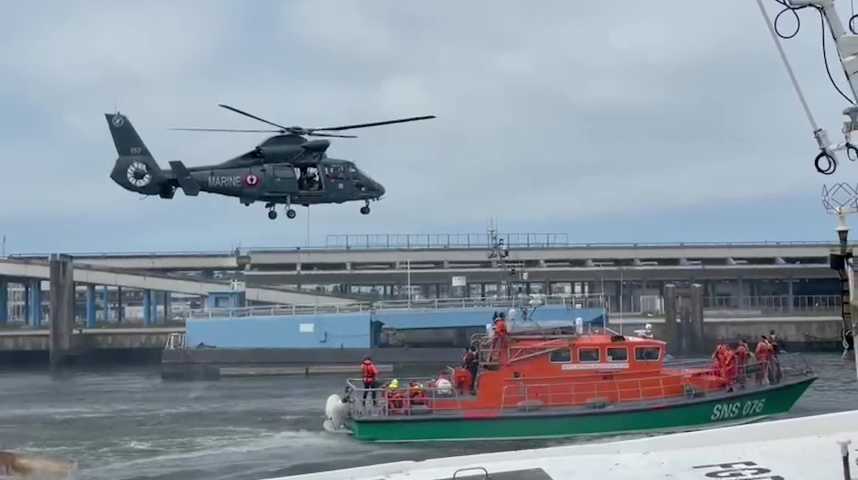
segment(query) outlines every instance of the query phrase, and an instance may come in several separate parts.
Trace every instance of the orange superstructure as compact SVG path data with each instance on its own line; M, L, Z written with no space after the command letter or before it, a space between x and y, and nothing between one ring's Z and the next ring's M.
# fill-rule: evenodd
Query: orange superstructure
M432 407L436 412L443 410L481 412L550 407L563 407L636 402L694 395L700 392L724 389L726 381L716 370L701 368L666 368L664 364L666 343L658 340L607 334L573 335L548 335L541 333L532 335L524 334L509 335L504 343L483 339L480 343L480 368L477 377L476 395L451 398L436 398Z

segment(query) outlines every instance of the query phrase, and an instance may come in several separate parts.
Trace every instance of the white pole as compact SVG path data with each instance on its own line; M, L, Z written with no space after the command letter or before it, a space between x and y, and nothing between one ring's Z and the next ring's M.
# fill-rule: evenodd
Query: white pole
M411 307L411 301L412 291L411 280L410 263L410 259L406 259L407 273L407 294L408 296L407 305L410 310Z
M852 259L846 259L846 270L849 283L849 302L851 323L853 339L853 351L855 360L856 378L858 378L858 344L856 344L856 337L858 337L856 329L856 313L858 313L858 309L855 305L854 292L854 271Z
M310 247L310 230L311 226L310 221L310 209L309 207L305 210L307 211L306 224L306 234L305 247L308 248Z
M848 257L850 250L848 247L848 234L849 228L847 222L847 215L850 214L858 213L858 209L854 207L840 207L834 210L838 220L838 224L836 229L841 245L840 253L844 255L844 269L847 276L849 291L849 308L853 341L853 351L855 360L856 378L858 378L858 345L856 345L856 337L858 337L856 330L856 317L858 317L858 308L856 308L855 290L854 265L852 259Z
M619 320L620 334L621 336L623 332L623 276L623 271L621 266L620 268L620 274L619 297L619 304L620 316Z
M819 127L814 118L811 112L801 89L775 30L772 22L762 3L762 0L757 0L757 4L772 38L775 44L783 64L785 67L793 87L798 97L805 114L814 132L818 131Z
M854 73L850 74L846 64L850 62L850 58L854 53L854 48L850 44L850 39L854 39L854 36L848 34L844 28L834 5L834 0L817 2L822 10L828 22L830 28L830 32L835 42L844 72L853 95L853 99L858 98L858 94L856 94L856 84L858 84L858 79Z

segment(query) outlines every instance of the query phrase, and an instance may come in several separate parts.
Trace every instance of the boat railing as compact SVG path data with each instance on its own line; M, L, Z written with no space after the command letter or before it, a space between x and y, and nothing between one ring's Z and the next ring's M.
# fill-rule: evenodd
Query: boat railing
M165 350L183 350L187 348L186 341L186 333L175 332L170 334L165 345Z
M347 400L351 417L373 417L393 415L404 415L423 414L448 410L452 411L461 410L463 395L453 384L452 379L449 387L438 388L434 382L439 378L418 377L398 379L400 387L396 389L390 389L387 384L371 388L364 388L362 379L356 378L347 380ZM445 403L446 407L439 409L436 403L442 399Z
M664 366L669 373L661 372L642 377L638 376L632 378L622 374L612 374L613 379L590 382L570 381L558 382L548 378L529 378L523 377L508 380L502 390L501 408L527 411L547 407L570 406L590 406L594 408L604 407L611 404L643 402L665 399L691 398L712 393L727 392L737 389L754 389L776 384L787 380L810 375L812 371L804 357L798 354L782 354L764 362L755 361L736 366L732 371L722 371L710 360L697 360L671 363Z
M804 356L798 353L781 353L773 357L770 362L757 362L752 357L744 366L746 370L755 371L763 366L767 368L780 368L784 376L793 377L810 375L814 372ZM669 370L690 371L694 371L704 368L712 368L713 364L713 359L694 359L686 360L671 360L664 363L664 368Z

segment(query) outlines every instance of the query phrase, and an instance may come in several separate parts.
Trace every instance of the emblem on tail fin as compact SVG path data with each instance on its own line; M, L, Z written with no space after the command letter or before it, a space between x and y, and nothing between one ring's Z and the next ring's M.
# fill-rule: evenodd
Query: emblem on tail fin
M113 117L112 122L111 122L114 127L118 128L122 127L125 123L125 119L123 115L116 113Z

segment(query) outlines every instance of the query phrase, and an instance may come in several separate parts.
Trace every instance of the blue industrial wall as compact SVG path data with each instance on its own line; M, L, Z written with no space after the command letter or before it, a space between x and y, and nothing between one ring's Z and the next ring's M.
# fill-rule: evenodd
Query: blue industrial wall
M188 345L193 347L202 343L220 348L368 348L370 344L370 313L351 313L344 314L307 315L204 319L189 319L186 324Z
M193 347L202 344L222 348L370 348L371 320L379 321L386 327L402 329L478 327L492 322L493 308L480 309L425 310L386 310L378 312L372 317L369 312L336 314L199 319L189 319L186 326L188 344ZM564 321L573 322L576 317L581 317L585 323L601 322L603 311L599 309L570 310L562 306L543 306L536 311L533 318L536 322Z

